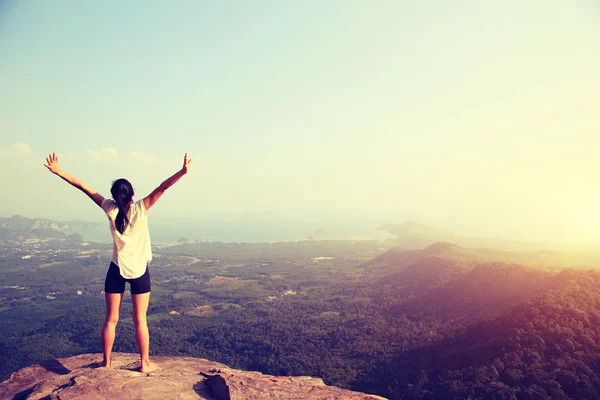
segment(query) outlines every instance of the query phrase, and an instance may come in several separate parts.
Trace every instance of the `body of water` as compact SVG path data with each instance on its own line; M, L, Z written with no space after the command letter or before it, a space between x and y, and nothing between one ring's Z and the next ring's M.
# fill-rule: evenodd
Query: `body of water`
M376 229L377 223L312 220L308 221L272 219L252 220L245 219L233 220L208 218L191 221L173 221L169 223L162 221L149 221L149 226L152 244L170 244L177 243L181 237L192 241L247 242L265 242L294 241L311 239L318 240L384 239L392 236ZM106 230L81 232L85 240L97 242L113 242L107 225Z

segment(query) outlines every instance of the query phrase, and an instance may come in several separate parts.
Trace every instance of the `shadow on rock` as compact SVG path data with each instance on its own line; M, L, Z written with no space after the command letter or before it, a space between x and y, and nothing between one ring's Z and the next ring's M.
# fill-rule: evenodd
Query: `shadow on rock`
M25 400L33 391L35 387L35 385L27 389L17 393L13 396L12 400Z
M47 371L55 373L59 375L64 375L68 374L72 371L68 369L61 363L61 362L56 359L52 359L54 360L49 360L40 362L39 365L40 365L46 369Z

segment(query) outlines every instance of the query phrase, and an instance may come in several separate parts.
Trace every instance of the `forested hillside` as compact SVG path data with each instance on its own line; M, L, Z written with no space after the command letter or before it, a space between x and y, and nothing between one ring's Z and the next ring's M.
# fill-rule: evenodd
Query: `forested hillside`
M600 274L594 271L582 272L565 271L553 277L549 282L554 288L529 300L523 301L501 316L474 324L456 336L448 338L431 346L416 348L395 357L391 362L381 365L372 377L376 377L367 387L389 385L388 394L391 398L417 398L430 399L437 398L460 399L464 398L525 399L535 398L552 399L564 399L568 398L591 399L600 397Z
M266 287L283 287L289 295L263 297L255 286L244 286L244 291L234 290L239 281L231 275L208 280L205 293L175 292L152 302L149 317L153 355L187 355L206 358L243 369L256 370L275 375L306 375L322 377L326 383L396 399L405 398L507 398L594 398L599 396L600 273L592 271L565 271L557 273L510 264L473 261L466 256L445 258L448 244L439 244L429 248L404 252L397 250L363 263L346 273L312 265L310 271L288 264L281 267L265 265L242 270L257 280L268 268L272 278ZM6 379L10 372L43 359L101 350L98 335L104 313L103 303L99 300L74 309L23 335L5 336L0 342L0 361L2 379ZM114 351L136 352L129 304L124 304ZM295 277L294 284L280 285L282 272Z

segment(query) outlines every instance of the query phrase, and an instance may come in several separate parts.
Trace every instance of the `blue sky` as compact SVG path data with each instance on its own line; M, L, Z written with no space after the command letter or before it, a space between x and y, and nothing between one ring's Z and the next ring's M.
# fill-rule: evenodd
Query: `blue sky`
M64 169L107 195L111 180L124 175L132 181L141 197L179 167L180 159L186 150L194 159L193 172L165 196L156 212L158 218L192 218L208 213L270 211L298 218L316 214L393 223L413 219L467 233L571 242L600 240L599 131L600 7L595 1L386 1L255 1L208 2L186 1L0 1L0 150L4 216L19 214L31 217L99 220L98 210L40 166L46 153L58 152Z

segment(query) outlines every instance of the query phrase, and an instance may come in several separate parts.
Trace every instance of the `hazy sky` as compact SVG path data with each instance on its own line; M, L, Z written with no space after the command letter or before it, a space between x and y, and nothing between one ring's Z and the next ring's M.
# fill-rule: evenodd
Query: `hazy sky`
M111 180L125 175L142 197L178 168L184 151L194 157L193 170L156 205L156 216L186 218L217 212L271 211L296 217L318 214L394 223L412 219L465 233L571 242L600 240L600 4L595 0L461 1L194 1L0 1L0 165L2 216L19 214L30 217L101 220L103 215L90 201L52 175L42 165L47 152L59 152L62 167L108 197Z

